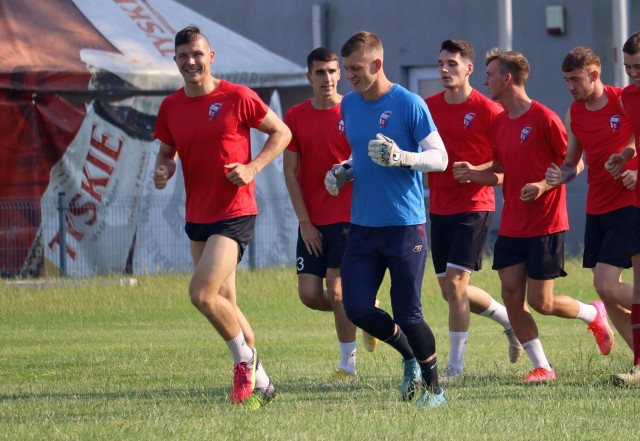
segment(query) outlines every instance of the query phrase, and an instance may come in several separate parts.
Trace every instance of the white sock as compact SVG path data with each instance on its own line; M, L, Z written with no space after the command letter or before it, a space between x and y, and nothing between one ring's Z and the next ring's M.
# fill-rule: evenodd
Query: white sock
M263 366L261 361L258 361L256 372L256 387L259 388L265 388L269 386L270 380Z
M354 341L349 343L345 343L339 342L341 355L339 364L339 368L344 370L351 375L355 375L356 371L356 342Z
M452 367L461 372L463 371L464 358L468 336L468 332L457 332L449 331L450 347L450 352L448 361L447 365Z
M581 320L587 324L589 324L595 320L597 313L597 309L592 305L588 305L578 301L579 306L580 308L578 314L576 318Z
M226 342L233 356L234 360L234 364L250 361L254 355L254 351L247 345L244 336L241 330L240 334L231 340L227 341Z
M548 370L552 370L552 369L545 354L539 337L534 338L534 339L522 344L524 349L531 360L535 368L544 368Z
M509 320L506 308L503 305L492 299L490 306L484 311L479 314L482 316L487 317L499 323L506 330L512 329Z

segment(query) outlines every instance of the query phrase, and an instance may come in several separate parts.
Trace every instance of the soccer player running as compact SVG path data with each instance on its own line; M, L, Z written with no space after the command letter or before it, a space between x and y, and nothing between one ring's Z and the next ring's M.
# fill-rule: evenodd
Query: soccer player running
M299 222L296 258L299 297L305 305L312 309L323 311L333 311L336 331L340 348L340 362L331 379L332 384L340 386L359 382L356 370L356 326L348 320L343 308L340 269L348 232L351 210L351 185L344 186L336 197L332 197L325 191L324 184L325 171L349 159L351 152L344 130L340 109L342 98L337 89L341 74L338 57L330 48L318 47L307 56L307 77L312 89L313 97L291 108L285 116L285 122L292 132L292 139L284 154L283 170L291 201ZM368 339L366 348L373 350L377 341ZM326 277L326 291L323 283Z
M355 91L342 100L342 111L347 137L352 149L352 161L328 171L325 180L326 189L333 194L352 177L353 185L351 227L342 264L343 305L350 320L365 331L392 346L403 356L404 371L401 393L402 400L412 400L422 383L424 387L416 401L417 406L436 407L445 403L444 393L439 384L434 335L423 317L420 297L426 259L425 211L422 172L445 170L447 163L446 151L423 99L389 80L383 71L383 47L379 38L370 32L359 32L347 40L341 51L345 72ZM376 294L388 268L391 280L391 302L393 317L375 305Z
M438 61L440 77L445 90L425 99L429 109L447 150L449 164L444 173L428 173L430 194L429 203L429 212L431 223L431 250L434 267L443 298L449 303L449 330L450 350L448 362L441 376L442 381L452 381L462 377L465 352L471 312L493 319L503 327L509 342L509 360L515 364L523 350L511 327L505 307L480 288L469 284L472 273L481 268L483 252L495 207L494 187L470 183L459 183L452 174L457 162L465 161L475 165L490 165L492 156L490 145L490 124L494 117L503 111L502 106L486 97L470 86L469 79L474 69L474 48L469 42L462 40L447 40L442 43Z
M161 141L154 174L154 183L157 189L164 189L176 170L176 153L180 158L185 181L186 203L186 233L190 240L190 246L195 268L189 287L191 302L209 321L228 346L234 358L234 378L229 401L256 409L274 398L276 390L258 358L252 329L236 302L236 268L253 234L257 210L254 177L284 150L291 138L290 129L248 88L215 78L210 71L215 56L207 39L196 26L190 26L178 32L175 38L175 61L184 81L184 87L164 99L157 118L155 137ZM256 128L269 136L260 154L251 159L250 128Z
M501 282L502 296L514 331L533 364L533 369L524 377L523 382L538 382L556 379L556 374L545 355L536 323L526 304L540 314L584 321L604 347L613 336L601 309L580 302L568 296L553 294L554 279L566 275L564 271L564 234L568 227L565 186L553 187L545 182L545 173L550 163L561 164L566 153L567 135L562 122L555 113L540 103L529 98L526 92L525 83L530 71L529 63L520 52L493 49L486 54L486 84L491 98L502 104L505 109L492 123L491 144L494 148L492 167L480 170L469 165L459 170L456 177L463 182L468 180L485 185L497 184L502 173L504 202L498 236L494 249L493 269L497 269Z
M566 113L565 125L568 135L567 153L562 165L551 164L546 173L546 181L549 185L558 186L572 181L582 170L582 157L584 153L588 176L588 190L586 204L586 222L584 241L583 268L592 268L594 288L602 300L594 303L604 317L608 313L609 318L625 341L632 347L630 316L632 286L621 281L623 268L631 268L631 251L630 247L633 206L637 167L632 126L621 105L622 88L605 85L601 79L601 61L597 54L589 47L577 47L567 53L562 64L563 76L574 101ZM601 352L608 354L614 341L596 333Z
M615 374L611 377L615 383L622 386L640 387L640 186L636 185L632 221L631 256L633 271L633 286L631 310L631 325L633 360L632 368L626 373ZM640 138L640 32L636 32L627 39L622 48L625 71L633 82L622 91L622 101L625 111L631 122L637 143Z

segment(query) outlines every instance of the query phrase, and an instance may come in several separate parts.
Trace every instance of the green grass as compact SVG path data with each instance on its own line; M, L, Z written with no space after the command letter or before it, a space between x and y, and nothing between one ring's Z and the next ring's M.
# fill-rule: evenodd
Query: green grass
M298 301L293 268L238 273L239 302L256 332L261 357L280 394L274 403L253 413L227 403L233 364L226 346L187 300L188 275L140 277L137 287L121 286L118 278L98 278L65 285L35 286L0 285L0 439L79 440L93 439L250 440L310 440L453 439L458 440L635 439L638 427L638 390L616 388L609 383L610 373L628 370L632 354L621 338L609 357L601 356L583 322L536 316L545 350L559 377L554 384L530 386L519 381L532 366L525 355L515 366L507 360L507 341L496 323L473 315L463 382L446 386L447 406L433 410L418 409L399 400L400 360L395 351L384 345L376 353L358 352L359 386L345 391L322 388L337 363L338 351L331 314L311 311ZM446 303L440 298L429 264L423 292L424 313L436 336L441 367L446 363L448 344ZM590 272L580 268L576 260L568 262L569 277L557 281L557 290L588 302L595 300ZM499 298L499 284L496 272L486 269L474 275L473 281ZM383 308L389 306L387 279L380 294Z

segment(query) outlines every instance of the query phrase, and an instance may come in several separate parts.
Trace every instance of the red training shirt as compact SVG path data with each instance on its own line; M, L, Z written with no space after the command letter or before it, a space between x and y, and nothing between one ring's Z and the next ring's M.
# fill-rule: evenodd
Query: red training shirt
M223 167L231 163L247 164L251 161L250 128L259 128L269 108L250 88L221 80L216 89L207 95L196 97L186 97L183 88L165 98L160 107L155 130L155 137L176 149L180 158L185 181L186 203L186 220L195 223L211 223L241 216L258 214L254 181L245 186L237 186L225 179L229 171Z
M571 123L571 130L579 142L585 154L585 161L588 167L588 187L586 210L587 214L601 214L632 205L634 201L634 192L625 188L621 179L614 179L604 166L611 155L619 153L626 146L633 134L631 124L620 103L622 88L609 86L605 86L604 90L609 102L601 109L594 111L587 109L585 101L574 101L570 107ZM625 169L637 169L637 159L634 158L626 164Z
M285 122L292 132L292 139L287 149L300 155L297 176L304 202L312 224L318 226L350 221L351 211L352 184L348 184L342 187L336 197L329 195L324 185L324 179L326 172L336 164L346 160L350 157L351 151L345 132L339 104L330 109L324 110L314 109L310 99L289 109L285 116Z
M622 96L622 100L623 106L632 126L635 137L636 149L637 151L640 144L640 88L634 84L631 84L623 89ZM636 185L634 206L640 208L640 185Z
M495 198L493 188L472 183L463 184L454 179L452 170L453 162L465 161L475 165L480 165L491 161L490 128L492 119L504 110L502 106L486 97L474 89L466 101L458 104L446 103L443 91L425 99L447 152L449 160L446 170L440 173L427 173L430 192L429 211L434 214L445 215L476 211L495 211Z
M504 168L503 192L504 200L499 230L500 235L511 237L532 237L545 235L567 230L569 228L566 204L565 185L560 186L544 193L536 201L525 202L520 199L521 191L525 184L543 181L549 164L553 163L561 165L566 154L567 134L562 121L554 112L538 102L533 101L529 110L516 119L509 118L507 111L503 112L494 119L492 125L491 143L494 147L494 157Z

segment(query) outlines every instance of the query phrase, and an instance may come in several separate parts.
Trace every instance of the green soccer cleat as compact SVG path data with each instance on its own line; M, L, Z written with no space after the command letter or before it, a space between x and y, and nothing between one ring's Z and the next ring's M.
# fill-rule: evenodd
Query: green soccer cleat
M434 408L439 407L445 404L446 400L444 396L444 390L441 389L440 393L436 394L430 391L426 390L422 391L421 395L416 401L415 405L418 407L423 407Z
M422 380L421 370L418 361L414 358L410 360L403 360L403 366L404 370L403 375L403 379L401 387L401 397L403 401L412 401L420 387Z
M241 405L246 409L251 410L255 410L260 408L272 401L276 398L276 391L274 386L272 382L270 381L268 386L264 388L255 388L251 396L248 397Z

